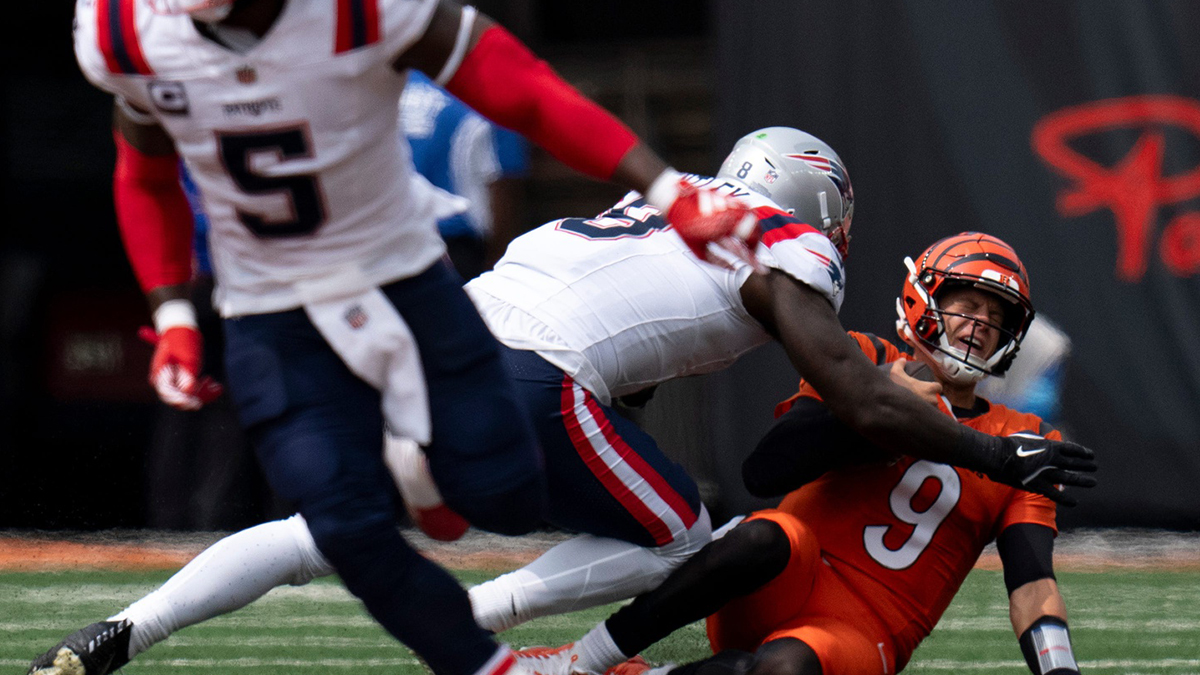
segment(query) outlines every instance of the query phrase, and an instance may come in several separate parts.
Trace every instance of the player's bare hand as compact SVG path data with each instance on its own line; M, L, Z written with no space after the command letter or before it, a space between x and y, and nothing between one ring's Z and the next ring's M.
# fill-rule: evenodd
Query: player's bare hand
M941 384L932 378L932 373L927 366L919 361L899 359L880 367L886 367L890 378L894 383L912 392L922 399L936 406L939 402L943 389Z

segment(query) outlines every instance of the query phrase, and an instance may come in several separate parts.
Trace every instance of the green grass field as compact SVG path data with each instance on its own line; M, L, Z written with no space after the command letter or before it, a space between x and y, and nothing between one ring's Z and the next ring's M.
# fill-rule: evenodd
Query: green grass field
M425 672L413 655L385 635L338 584L324 579L306 587L278 589L245 610L184 630L146 653L125 669L126 675L260 675L307 672L412 675ZM1192 572L1147 572L1113 571L1100 573L1063 573L1058 575L1071 612L1074 643L1084 673L1139 674L1200 674L1200 574ZM6 673L22 673L29 660L58 641L65 633L110 614L165 581L169 573L71 572L0 574L0 667ZM999 572L975 571L935 631L916 654L906 673L1028 673L1008 624L1006 599ZM579 636L612 609L603 609L538 620L502 636L512 645L560 644ZM645 653L652 662L692 660L708 653L701 624L693 624ZM473 572L460 575L466 584L482 580L488 575Z

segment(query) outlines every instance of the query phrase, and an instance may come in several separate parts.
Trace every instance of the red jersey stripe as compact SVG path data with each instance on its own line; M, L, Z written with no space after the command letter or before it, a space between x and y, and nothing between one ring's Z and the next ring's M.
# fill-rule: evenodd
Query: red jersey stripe
M135 21L135 11L134 0L97 0L98 39L100 48L110 72L131 75L154 75L141 50Z
M646 503L633 492L605 462L583 428L583 423L577 413L577 389L583 396L583 404L607 444L611 446L628 465L645 478L644 474L630 460L631 456L641 460L617 435L610 422L596 404L590 393L576 386L570 376L564 376L561 403L565 427L574 447L589 469L622 506L643 526L659 546L665 545L674 540L670 527L650 509ZM672 509L679 513L671 499L665 497L660 486L647 478L647 481ZM689 527L696 520L694 513L690 521L684 517L683 522ZM650 470L659 483L665 485L660 475ZM684 503L685 510L690 512L690 508ZM668 493L675 493L667 485Z
M337 16L335 32L335 53L340 54L380 41L380 14L377 0L337 0Z
M815 228L802 222L793 220L780 226L767 229L762 236L761 240L763 244L769 247L774 245L778 242L797 238L805 234L818 232ZM764 220L763 226L770 226Z
M592 396L588 394L586 400L588 408L597 419L603 419L604 423L601 428L610 445L617 449L624 460L636 473L649 483L657 495L667 503L688 529L696 522L698 517L682 496L651 466L620 437Z

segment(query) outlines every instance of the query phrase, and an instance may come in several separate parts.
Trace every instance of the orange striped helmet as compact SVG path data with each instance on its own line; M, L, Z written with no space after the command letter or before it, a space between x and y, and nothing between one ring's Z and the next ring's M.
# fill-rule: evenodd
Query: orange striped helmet
M959 383L975 382L987 375L1001 375L1009 368L1034 317L1027 272L1013 248L997 237L976 232L964 232L935 242L914 262L912 258L905 259L908 274L897 302L897 330L901 337L942 371L946 378ZM963 285L971 286L997 296L1005 301L1005 318L1002 326L995 326L1000 332L1000 342L992 355L975 354L951 346L946 334L945 313L937 301L945 289Z

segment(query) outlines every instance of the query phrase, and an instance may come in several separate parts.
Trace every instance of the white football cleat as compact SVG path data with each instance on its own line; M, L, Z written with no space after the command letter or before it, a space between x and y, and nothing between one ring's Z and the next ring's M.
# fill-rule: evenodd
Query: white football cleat
M526 672L531 672L535 675L599 675L601 674L579 669L577 663L580 657L576 644L574 642L558 647L531 647L514 651L518 665L522 666Z

